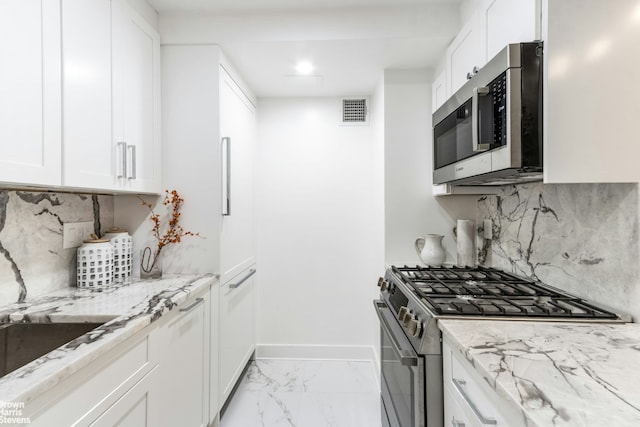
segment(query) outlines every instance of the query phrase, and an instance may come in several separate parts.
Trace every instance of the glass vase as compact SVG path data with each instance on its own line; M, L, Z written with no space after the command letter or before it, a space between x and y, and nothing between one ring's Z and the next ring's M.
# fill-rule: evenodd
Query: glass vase
M153 251L148 246L141 252L140 261L140 278L144 280L151 279L157 279L162 277L162 259L161 254Z

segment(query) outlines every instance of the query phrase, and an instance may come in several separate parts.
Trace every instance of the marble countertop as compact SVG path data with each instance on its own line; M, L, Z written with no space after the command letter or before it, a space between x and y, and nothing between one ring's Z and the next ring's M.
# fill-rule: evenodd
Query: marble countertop
M134 281L130 284L118 285L97 291L88 289L66 288L23 303L16 303L0 308L0 323L106 323L59 348L0 378L0 402L28 402L57 383L69 376L126 340L183 302L200 293L215 280L214 274L203 275L171 275L156 280Z
M608 426L623 427L640 426L640 324L537 323L501 321L440 320L439 325L445 338L465 357L500 396L517 407L528 426L591 426L596 427Z

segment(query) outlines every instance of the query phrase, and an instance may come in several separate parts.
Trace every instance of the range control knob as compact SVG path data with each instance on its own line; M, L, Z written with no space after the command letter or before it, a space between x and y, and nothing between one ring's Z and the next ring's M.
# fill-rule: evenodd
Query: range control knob
M380 277L378 281L377 286L380 288L381 292L387 291L389 288L389 284L388 282L383 279L385 278Z
M416 337L420 335L422 328L422 323L416 318L410 320L406 326L407 333L412 337Z
M399 321L404 322L404 319L406 315L410 313L410 311L406 306L402 306L399 311L397 317Z
M413 319L416 319L416 316L409 310L405 315L403 319L402 318L402 322L405 328L407 328L410 323Z

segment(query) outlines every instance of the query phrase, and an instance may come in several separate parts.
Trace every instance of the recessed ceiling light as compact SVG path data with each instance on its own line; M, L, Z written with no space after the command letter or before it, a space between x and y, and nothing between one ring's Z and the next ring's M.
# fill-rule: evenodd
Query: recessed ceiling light
M314 66L308 61L302 61L297 64L295 68L298 74L307 75L314 71Z

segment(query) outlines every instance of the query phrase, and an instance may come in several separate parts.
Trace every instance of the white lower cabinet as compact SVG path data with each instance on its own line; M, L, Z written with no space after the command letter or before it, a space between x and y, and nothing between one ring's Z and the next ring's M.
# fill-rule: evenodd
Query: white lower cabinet
M167 427L179 426L186 427L206 426L208 422L209 356L209 326L210 302L208 293L183 305L172 319L157 331L158 345L162 352L159 356L159 368L153 397L150 408L150 426Z
M455 427L482 427L486 426L505 427L524 427L525 423L518 413L515 407L503 400L487 383L469 362L450 345L445 337L443 345L444 409L445 425Z
M154 390L153 381L156 377L156 372L158 368L154 366L153 370L146 375L101 415L89 425L93 427L110 427L114 426L123 427L136 427L154 425L150 423L150 403L153 399Z
M451 390L445 387L444 392L444 425L454 427L469 427L472 425L464 411L458 403L456 397L452 394Z
M210 309L209 360L209 425L213 426L217 425L219 410L220 412L219 389L219 351L220 347L219 332L219 286L215 285L211 290L210 299Z
M209 425L209 391L211 387L209 375L210 349L209 344L210 310L210 290L206 291L186 301L133 337L28 403L24 411L24 416L29 417L33 426L103 426L196 427Z
M255 349L254 289L255 267L251 267L236 276L220 287L220 304L219 309L220 333L219 356L219 376L220 404L223 405L229 396Z
M122 400L130 390L136 389L138 393L142 392L141 388L147 385L149 380L142 381L157 365L157 352L154 348L155 343L153 333L146 333L142 336L138 335L100 358L37 398L25 408L25 415L31 419L31 425L47 427L55 425L76 426L85 426L97 421L113 407L122 408L128 405L129 399Z

